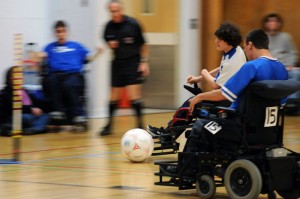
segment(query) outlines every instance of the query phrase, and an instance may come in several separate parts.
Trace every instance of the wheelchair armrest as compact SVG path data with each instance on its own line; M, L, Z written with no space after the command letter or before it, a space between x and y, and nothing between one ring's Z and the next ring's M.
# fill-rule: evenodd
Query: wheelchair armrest
M214 108L218 111L221 111L232 114L235 113L236 113L238 112L234 109L228 107L218 106Z
M227 118L229 116L234 116L238 115L238 114L237 110L227 107L226 107L219 106L215 107L215 109L218 113L219 118Z

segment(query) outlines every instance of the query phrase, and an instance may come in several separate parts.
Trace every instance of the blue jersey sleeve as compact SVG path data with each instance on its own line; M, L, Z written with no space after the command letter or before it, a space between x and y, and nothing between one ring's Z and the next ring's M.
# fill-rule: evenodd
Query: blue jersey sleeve
M243 91L252 81L255 76L256 70L254 66L250 63L249 62L245 64L244 64L240 70L233 76L228 80L222 88L222 93L229 101L234 102Z

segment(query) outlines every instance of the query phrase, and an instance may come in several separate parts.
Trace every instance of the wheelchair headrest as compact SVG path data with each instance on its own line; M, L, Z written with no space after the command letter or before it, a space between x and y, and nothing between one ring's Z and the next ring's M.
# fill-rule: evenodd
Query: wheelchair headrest
M269 99L281 99L300 90L300 83L299 81L291 80L264 80L262 81L258 81L251 84L250 87L251 92L261 97Z

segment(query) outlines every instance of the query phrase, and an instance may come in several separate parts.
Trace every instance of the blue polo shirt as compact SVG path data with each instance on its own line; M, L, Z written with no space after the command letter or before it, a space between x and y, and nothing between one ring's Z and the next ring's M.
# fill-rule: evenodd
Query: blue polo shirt
M48 56L48 60L47 61L49 65L49 68L50 72L76 73L81 72L83 64L89 52L85 47L80 44L76 42L71 41L67 41L67 42L63 44L59 44L56 42L51 43L45 47L44 52L46 52Z
M243 92L247 86L253 82L264 80L284 80L288 79L288 75L287 71L282 63L281 63L276 59L272 59L264 56L254 60L250 61L244 64L238 72L228 80L222 88L221 88L223 96L225 96L229 101L233 102L230 108L237 109L240 101L243 96Z

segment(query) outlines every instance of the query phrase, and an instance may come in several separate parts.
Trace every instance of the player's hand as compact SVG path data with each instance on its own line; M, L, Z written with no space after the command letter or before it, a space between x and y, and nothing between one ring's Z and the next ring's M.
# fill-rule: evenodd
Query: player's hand
M100 46L99 46L97 47L96 48L96 54L99 54L97 55L104 53L105 50L103 50L105 49Z
M43 112L40 108L33 107L35 108L31 108L31 113L35 116L40 116L44 113Z
M289 66L286 66L286 68L288 71L297 69L297 67L291 65L287 65Z
M191 84L196 83L200 82L198 81L201 80L201 76L200 78L198 77L194 77L196 76L189 75L187 79L187 83Z
M210 75L207 69L203 69L201 72L201 75L204 76L210 76Z
M141 62L138 69L138 73L139 71L143 77L145 77L149 76L150 72L150 70L148 62Z
M192 114L195 108L195 105L201 102L200 94L201 95L200 93L199 95L197 95L189 100L190 104L189 108L191 108L189 110L191 114Z
M43 58L47 57L47 53L45 52L34 52L34 56L39 58Z
M108 44L109 48L114 49L118 48L119 46L119 42L116 40L110 40L112 41L108 41Z

